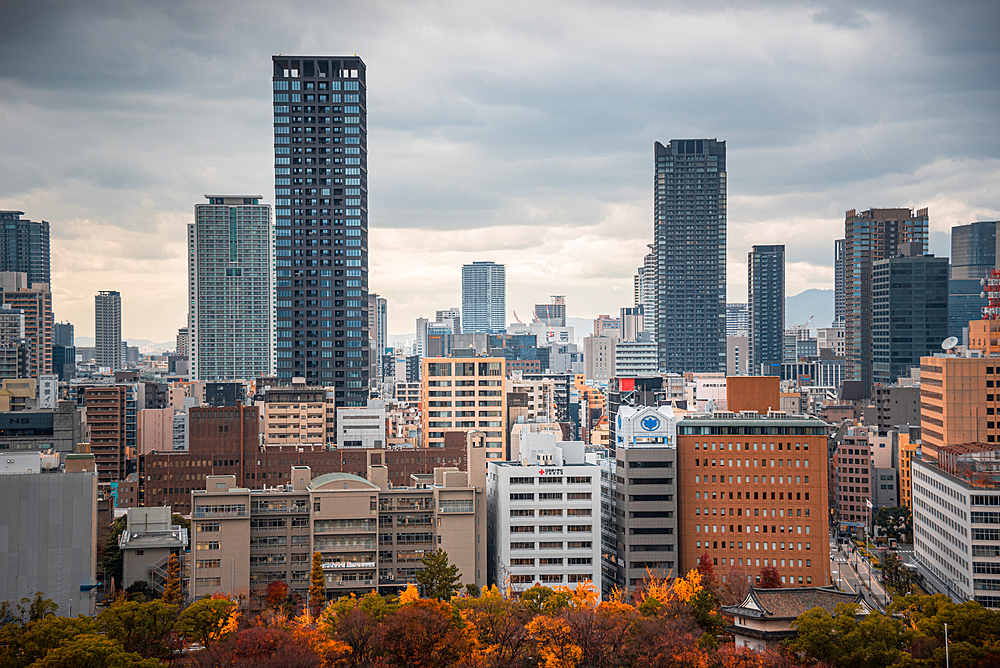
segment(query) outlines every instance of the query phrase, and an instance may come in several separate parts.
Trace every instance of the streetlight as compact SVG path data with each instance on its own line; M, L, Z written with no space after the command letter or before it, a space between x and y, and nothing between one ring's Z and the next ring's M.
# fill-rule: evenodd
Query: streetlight
M945 622L944 627L946 646L946 668L950 668L950 657L948 637L948 626Z

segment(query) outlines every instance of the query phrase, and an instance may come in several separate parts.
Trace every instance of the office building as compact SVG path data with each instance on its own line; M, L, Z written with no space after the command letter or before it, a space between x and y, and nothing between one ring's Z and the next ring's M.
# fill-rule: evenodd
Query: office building
M368 275L367 123L366 66L359 57L287 56L273 56L275 179L276 354L276 368L279 379L304 378L307 385L334 386L336 406L364 406L368 396L370 356L367 313Z
M273 310L271 207L260 203L261 195L208 195L208 203L195 205L195 222L188 225L189 335L190 380L223 381L274 375ZM290 358L296 351L288 348L280 353ZM307 291L306 296L316 296L316 290Z
M873 489L874 460L873 442L878 436L878 432L865 427L847 427L840 436L830 462L831 467L830 477L834 504L831 508L834 520L842 531L850 531L859 535L870 534L873 509L868 504L874 506L875 496Z
M620 311L621 333L619 337L622 341L631 342L638 341L643 334L647 334L647 339L652 340L653 331L645 328L646 319L645 318L644 307L639 306L633 307L623 307Z
M600 471L594 454L587 459L582 441L562 441L554 433L531 433L521 435L520 458L514 461L490 461L488 465L487 498L488 583L509 587L517 593L536 585L573 587L582 582L599 583L601 574L600 522L601 502Z
M846 266L845 257L846 239L838 239L835 241L834 272L834 326L843 326L846 318L845 311L846 298L845 287Z
M828 350L830 356L843 358L845 354L845 330L842 324L841 325L827 328L818 328L816 331L816 338L818 351ZM821 351L819 355L824 355Z
M988 608L1000 609L1000 580L997 576L1000 569L1000 541L997 534L997 508L1000 504L1000 484L994 462L1000 458L1000 451L995 444L970 442L940 448L935 459L912 458L912 501L915 563L929 593L944 593L959 603L973 600Z
M546 325L564 327L566 326L566 309L565 296L557 295L551 296L551 303L545 304L536 304L534 307L534 316L536 320Z
M31 599L39 592L59 606L55 613L67 617L96 614L95 605L97 560L98 498L93 456L88 454L66 454L64 472L60 472L60 461L58 455L44 455L37 452L4 452L0 460L0 536L4 537L0 558L0 600L15 603L25 598Z
M50 284L50 266L49 223L45 221L36 222L21 218L24 212L18 211L0 211L0 272L21 272L27 274L27 283L28 287L38 284Z
M676 420L672 407L621 406L611 419L616 423L614 456L601 459L601 516L602 594L607 599L615 589L633 594L650 573L666 578L677 574L678 546L676 467Z
M617 338L606 336L584 337L584 354L585 374L588 380L606 381L615 374L615 350L617 342Z
M341 407L336 409L336 423L337 427L336 442L339 447L346 448L358 448L377 449L385 447L387 436L386 403L378 400L369 400L366 407Z
M783 341L785 305L785 245L755 245L748 255L748 305L750 368L756 372L763 365L769 367L783 362Z
M658 344L658 368L667 372L724 372L726 365L726 143L715 139L674 140L665 145L655 142L655 237L657 260L657 324L654 337Z
M34 377L53 374L53 363L52 359L53 335L52 296L48 284L38 283L29 287L27 274L22 272L0 272L0 281L3 291L2 295L3 305L14 311L20 311L24 318L24 338L28 341L27 356L27 377Z
M766 416L750 413L720 413L707 417L688 417L677 423L677 449L679 529L679 573L697 567L699 557L707 553L716 568L741 567L756 577L764 566L776 567L784 585L823 585L829 581L827 471L827 425L816 418L772 413Z
M74 326L68 322L53 323L53 344L58 346L71 347L75 346Z
M650 251L644 257L643 266L639 267L634 278L634 304L638 307L642 307L645 319L644 330L655 333L656 329L657 300L656 296L657 268L657 257L655 244L648 244Z
M977 442L996 443L1000 428L995 416L1000 398L994 390L1000 375L1000 366L995 358L976 356L974 352L962 357L940 353L920 359L921 447L924 457L936 458L938 450L946 446Z
M872 382L889 386L902 376L908 376L911 368L919 366L921 357L934 354L948 335L948 259L925 255L916 257L895 257L872 263Z
M53 363L53 371L60 381L68 381L76 376L76 354L74 332L74 326L70 323L53 323L53 345L52 349Z
M997 250L998 241L996 231L997 221L983 221L970 224L954 226L951 231L951 278L955 280L979 280L988 277L991 271L996 268L998 255Z
M898 255L903 244L907 246L906 255L915 256L926 254L928 241L928 209L895 208L891 209L871 209L864 211L848 210L845 219L845 327L846 377L850 380L859 380L866 398L872 386L872 350L873 314L872 273L874 263ZM846 263L846 258L850 258L850 267Z
M494 262L479 261L462 266L462 334L480 333L501 334L506 331L506 301L505 266Z
M126 408L128 388L122 385L87 387L84 391L83 404L86 410L86 419L90 434L90 451L94 455L98 479L102 484L125 479L128 454L126 446Z
M61 456L78 451L78 445L85 440L86 423L83 410L70 401L58 401L54 409L27 409L20 407L16 410L8 410L0 411L0 451L45 451L50 450Z
M728 303L726 309L726 326L727 336L747 336L750 330L749 311L749 305L746 303Z
M948 320L947 335L956 337L961 345L967 345L969 321L983 318L983 308L987 306L987 301L983 296L983 287L980 283L980 279L949 279L948 284Z
M422 360L421 393L424 408L422 430L425 448L444 448L447 431L481 431L485 434L486 458L502 460L508 456L507 429L507 409L504 390L504 380L506 376L506 360L501 357L474 357L470 358L426 358Z
M95 361L98 367L105 367L117 372L124 368L124 359L121 330L121 297L119 291L100 291L95 298Z
M184 526L172 524L171 507L153 507L147 508L131 507L126 510L126 530L122 533L119 546L122 554L123 564L122 582L116 584L124 590L139 580L145 581L158 596L163 597L167 578L167 563L171 553L178 556L182 582L187 581L189 575L185 555L188 544L188 529Z
M292 592L306 597L313 552L321 554L328 600L354 594L360 597L374 589L382 594L396 594L415 580L423 556L440 548L448 553L450 562L459 567L463 582L480 586L486 584L486 462L481 439L468 438L466 467L438 466L428 475L414 475L406 485L389 485L383 451L366 452L365 476L336 472L316 476L309 466L292 465L288 483L260 491L238 486L236 475L213 475L206 477L204 489L193 489L189 499L193 512L190 599L215 593L263 595L269 582L285 581Z

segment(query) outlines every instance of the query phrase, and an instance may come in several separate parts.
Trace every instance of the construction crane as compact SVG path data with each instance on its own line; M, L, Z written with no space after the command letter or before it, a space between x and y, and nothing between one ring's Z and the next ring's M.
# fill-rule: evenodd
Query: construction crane
M515 319L518 324L524 325L524 324L518 317L515 310L513 313Z

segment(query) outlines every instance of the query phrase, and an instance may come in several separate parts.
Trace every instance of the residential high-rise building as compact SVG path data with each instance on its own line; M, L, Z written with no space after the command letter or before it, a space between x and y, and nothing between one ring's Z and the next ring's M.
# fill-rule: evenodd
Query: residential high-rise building
M107 367L113 370L120 370L124 368L124 360L121 331L121 297L119 291L100 291L95 298L95 361L99 367Z
M753 375L760 373L761 365L779 367L783 360L785 297L785 245L755 245L748 255L748 306L750 370Z
M749 307L747 303L728 303L726 309L726 325L727 337L732 336L747 336L750 330L749 319Z
M853 209L846 212L845 223L845 324L846 380L860 380L866 397L870 391L872 380L872 269L875 262L897 255L902 244L917 244L917 250L906 251L910 255L921 255L927 252L928 238L928 209L895 208L891 209L871 209L859 212Z
M911 368L920 366L920 358L941 351L940 344L948 337L948 259L925 255L914 257L894 257L872 263L872 382L887 385L895 383L899 377L908 375Z
M952 227L951 236L951 278L957 280L973 279L977 281L988 277L991 271L996 267L998 255L997 248L998 241L996 230L998 221L982 221L974 223Z
M368 316L371 370L370 368L370 381L373 388L379 387L381 380L382 359L385 353L387 334L387 300L373 292L368 294Z
M506 332L505 266L489 261L479 261L462 266L462 334L481 333L500 334Z
M276 369L279 379L304 378L307 384L334 387L337 406L364 406L368 395L369 352L367 315L368 271L367 128L366 66L358 56L278 56L272 57L273 77L275 177Z
M536 304L534 307L534 317L541 323L552 326L566 327L566 309L565 296L559 296L553 295L549 304Z
M674 139L667 144L655 143L655 236L657 260L657 324L655 332L660 370L668 372L726 372L726 143L715 139Z
M188 225L189 303L189 336L190 376L192 380L221 381L237 379L250 379L274 373L273 357L271 237L271 206L260 203L261 195L212 195L207 197L208 203L195 205L195 222ZM290 356L294 352L290 349L283 352Z
M28 356L26 368L29 377L53 374L53 330L52 297L48 284L37 283L30 287L25 272L0 272L0 286L2 286L2 303L14 310L19 310L24 316L25 337L29 344L27 352Z
M594 321L594 331L593 336L598 337L606 337L621 338L622 330L622 324L621 319L613 318L609 315L604 314L599 316Z
M648 244L650 252L645 255L643 266L639 267L634 278L634 305L643 307L645 320L644 331L656 332L656 315L657 309L656 288L657 274L656 267L657 257L655 244Z
M189 354L189 327L183 327L178 329L175 341L175 351L178 355L185 356Z
M50 264L49 223L45 221L36 222L21 218L23 211L0 211L0 272L26 272L29 286L39 283L50 284Z
M843 326L845 319L845 252L846 239L837 239L835 243L834 272L834 323Z

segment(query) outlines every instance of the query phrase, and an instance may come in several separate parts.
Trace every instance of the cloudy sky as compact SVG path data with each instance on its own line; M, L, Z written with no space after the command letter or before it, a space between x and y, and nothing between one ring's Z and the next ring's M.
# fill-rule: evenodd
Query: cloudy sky
M80 337L93 334L93 295L100 289L122 291L125 337L168 341L186 321L186 226L205 193L255 193L273 203L270 60L272 54L359 54L368 66L371 289L388 298L391 334L412 332L414 318L460 303L460 265L477 259L507 264L508 308L523 317L549 294L566 294L570 316L593 317L632 303L632 276L652 238L653 142L713 136L728 142L729 301L746 300L746 254L753 243L786 243L789 296L810 288L832 288L832 240L842 235L845 209L875 207L930 207L933 253L948 255L950 226L1000 217L1000 7L995 1L817 2L520 2L191 2L0 1L0 207L52 222L52 268L56 317L73 322Z

